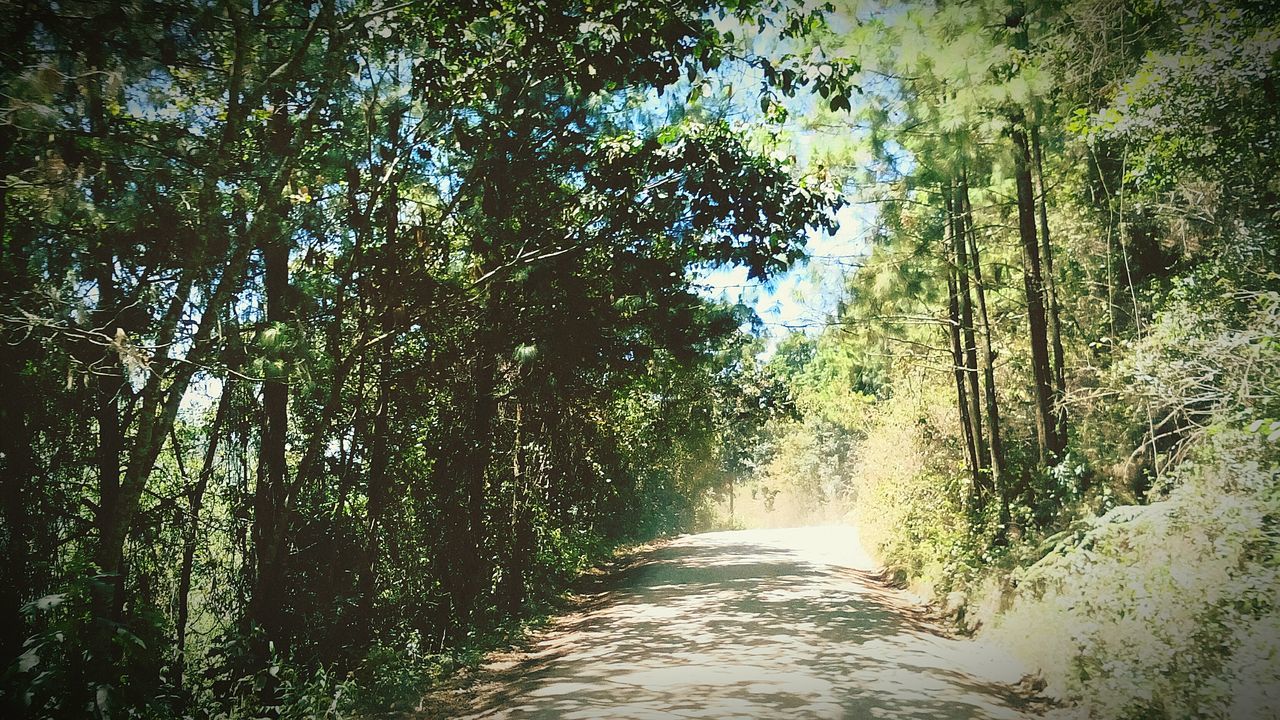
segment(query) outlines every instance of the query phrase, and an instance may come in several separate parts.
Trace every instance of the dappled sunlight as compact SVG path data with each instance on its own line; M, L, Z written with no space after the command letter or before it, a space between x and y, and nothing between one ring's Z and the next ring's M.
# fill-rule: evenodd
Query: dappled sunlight
M501 669L472 718L939 718L1023 718L1006 683L1017 681L1025 670L982 644L943 638L913 618L902 598L867 581L865 555L847 543L856 538L851 528L828 527L715 533L683 537L654 552L588 610L562 619L545 633L523 661Z

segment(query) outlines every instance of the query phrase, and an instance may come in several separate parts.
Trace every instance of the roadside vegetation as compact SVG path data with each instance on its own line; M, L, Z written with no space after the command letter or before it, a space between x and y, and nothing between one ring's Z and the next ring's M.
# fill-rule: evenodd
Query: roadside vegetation
M1280 203L1278 199L1280 6L1251 0L853 1L824 4L775 1L329 0L68 0L57 3L0 2L0 496L0 713L8 717L334 717L412 709L424 687L502 641L587 567L622 544L695 528L848 520L893 573L935 599L962 629L991 634L1041 669L1050 691L1099 718L1280 716ZM835 309L812 326L769 337L749 305L709 299L714 270L740 267L751 284L787 274L848 205L868 230L827 295Z
M845 277L837 311L822 324L782 339L764 363L770 382L784 384L797 413L768 421L741 493L787 507L822 506L827 517L843 513L887 566L943 607L963 629L987 631L1042 669L1050 691L1097 717L1264 717L1280 713L1280 634L1276 633L1280 551L1280 257L1275 71L1280 43L1273 6L1249 2L1139 3L1082 0L1062 3L855 3L777 62L823 57L822 71L854 89L828 93L826 107L795 122L818 137L815 161L844 169L852 197L871 217L865 251ZM758 501L749 519L770 517Z
M0 184L1 396L0 713L6 717L329 717L413 707L424 684L491 647L583 569L618 544L702 523L706 487L719 482L720 400L733 394L748 309L706 301L689 279L699 266L739 266L764 279L800 258L807 231L828 226L839 197L817 177L802 175L745 129L693 108L657 111L658 91L714 70L732 45L713 27L707 3L420 2L78 1L4 4ZM736 11L746 20L766 9L745 4Z

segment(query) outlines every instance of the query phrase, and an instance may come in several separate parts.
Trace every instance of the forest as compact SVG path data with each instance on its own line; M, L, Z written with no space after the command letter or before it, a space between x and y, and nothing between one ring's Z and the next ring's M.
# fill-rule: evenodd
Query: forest
M853 524L892 578L929 598L959 631L994 637L1037 668L1044 691L1096 718L1268 717L1280 714L1280 338L1280 6L1263 0L173 0L0 0L0 396L0 712L7 717L363 718L412 711L425 691L541 617L578 574L629 544L688 531L834 520ZM753 298L803 274L830 304L813 323L766 323ZM807 250L815 237L858 234L848 256L825 258ZM729 271L751 288L735 293L707 279Z

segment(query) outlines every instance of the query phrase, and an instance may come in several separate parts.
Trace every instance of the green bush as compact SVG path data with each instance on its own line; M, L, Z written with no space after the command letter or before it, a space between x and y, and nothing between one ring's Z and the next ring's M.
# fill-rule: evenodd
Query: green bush
M1280 368L1280 300L1275 293L1234 293L1226 303L1198 303L1195 282L1184 282L1173 292L1148 333L1117 366L1113 381L1127 407L1149 412L1171 431L1154 464L1163 471L1147 496L1149 505L1125 504L1082 522L1039 562L1014 576L1018 586L1010 610L997 620L997 636L1042 670L1051 691L1073 698L1092 713L1110 717L1262 717L1280 714L1280 633L1276 632L1280 585L1280 436L1272 430Z
M960 479L966 476L958 438L948 431L956 427L954 402L942 387L903 384L904 389L883 402L871 418L865 438L859 445L850 484L855 498L852 515L869 550L891 569L902 571L930 593L949 589L956 568L957 549L963 546L968 535L968 526L960 499L966 495Z
M1090 522L1086 528L1032 567L1015 575L1020 589L1011 609L998 622L997 636L1042 670L1052 692L1070 697L1100 716L1151 717L1268 717L1280 712L1280 634L1268 630L1275 627L1280 580L1275 561L1280 557L1280 475L1272 449L1259 435L1235 431L1217 433L1194 460L1179 469L1179 483L1165 499L1143 506L1121 506Z

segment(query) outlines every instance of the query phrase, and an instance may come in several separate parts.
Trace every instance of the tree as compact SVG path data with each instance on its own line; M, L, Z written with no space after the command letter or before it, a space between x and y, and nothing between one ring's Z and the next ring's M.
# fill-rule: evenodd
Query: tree
M806 226L828 225L833 196L813 179L798 178L727 123L695 119L647 124L633 109L638 97L719 66L726 43L701 1L641 9L617 2L586 9L541 3L345 4L224 3L198 7L158 0L127 8L98 2L12 8L18 30L2 81L16 105L0 126L3 186L5 384L17 401L4 419L25 430L5 446L5 576L17 589L3 600L14 632L4 640L15 659L4 696L30 699L36 716L94 704L148 712L216 712L279 705L299 675L321 667L345 673L413 634L419 655L469 644L527 606L547 578L561 579L599 545L691 521L708 488L695 458L710 436L707 423L666 424L656 418L684 402L691 419L711 412L694 391L708 388L740 323L696 294L687 275L699 264L740 264L764 278L799 258ZM14 513L25 502L43 509L27 519ZM171 567L157 551L182 548Z

